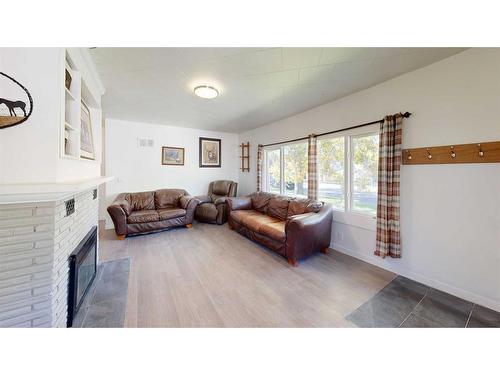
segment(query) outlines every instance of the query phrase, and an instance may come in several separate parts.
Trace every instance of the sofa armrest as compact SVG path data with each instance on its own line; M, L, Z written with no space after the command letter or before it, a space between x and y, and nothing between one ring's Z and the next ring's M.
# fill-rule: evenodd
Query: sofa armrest
M244 210L250 210L252 207L252 202L250 197L242 196L240 197L228 197L226 200L228 204L229 211Z
M116 234L119 236L126 235L127 231L127 208L131 208L128 202L125 198L126 194L119 194L113 202L107 209L108 212L114 224Z
M179 207L186 210L189 204L192 200L196 200L199 202L198 198L188 195L184 195L180 197L179 202Z
M313 252L322 250L329 247L331 239L331 235L333 215L333 210L331 205L325 204L318 213L309 213L293 216L288 219L285 226L286 236L286 255L288 259L298 260L312 254Z
M190 196L181 196L180 203L181 207L186 210L186 224L191 224L193 221L196 208L200 202L197 198Z
M227 201L227 197L220 197L216 199L213 203L217 206L222 205L220 204L225 204Z
M208 196L203 195L201 196L195 196L195 197L199 202L199 204L206 203L212 203L212 201L210 197Z

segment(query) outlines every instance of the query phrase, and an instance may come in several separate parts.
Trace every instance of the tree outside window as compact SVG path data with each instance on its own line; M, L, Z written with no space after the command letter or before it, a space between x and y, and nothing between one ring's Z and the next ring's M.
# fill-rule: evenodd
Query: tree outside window
M378 162L379 140L378 134L369 134L371 135L352 136L352 210L376 216L377 204Z
M299 143L283 146L284 164L284 180L283 193L286 195L298 196L303 197L307 197L307 172L308 164L307 160L308 156L307 143Z

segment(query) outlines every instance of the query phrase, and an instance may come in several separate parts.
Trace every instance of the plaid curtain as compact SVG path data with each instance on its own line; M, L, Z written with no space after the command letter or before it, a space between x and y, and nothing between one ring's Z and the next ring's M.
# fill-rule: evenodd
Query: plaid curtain
M400 174L402 134L402 125L403 117L399 114L391 116L387 116L381 125L380 129L379 152L378 175L377 218L377 226L375 255L385 258L387 256L397 258L401 258L400 219Z
M262 169L263 151L263 147L262 145L258 145L257 156L257 192L262 191Z
M316 200L318 195L318 186L317 163L317 138L314 134L310 134L308 140L308 198L311 199Z

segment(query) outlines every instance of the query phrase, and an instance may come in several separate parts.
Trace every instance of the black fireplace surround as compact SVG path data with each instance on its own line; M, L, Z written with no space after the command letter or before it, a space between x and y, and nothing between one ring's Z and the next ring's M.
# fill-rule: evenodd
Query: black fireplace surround
M67 326L71 327L75 316L83 302L87 293L95 278L97 271L97 226L94 226L69 256L69 274L68 297L68 311Z

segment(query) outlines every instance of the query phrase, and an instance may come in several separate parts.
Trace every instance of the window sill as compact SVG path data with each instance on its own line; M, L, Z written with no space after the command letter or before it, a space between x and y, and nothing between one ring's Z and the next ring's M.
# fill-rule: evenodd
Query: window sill
M335 210L333 212L333 221L347 225L358 227L364 229L375 232L376 230L376 218L366 215L350 212L346 212Z

